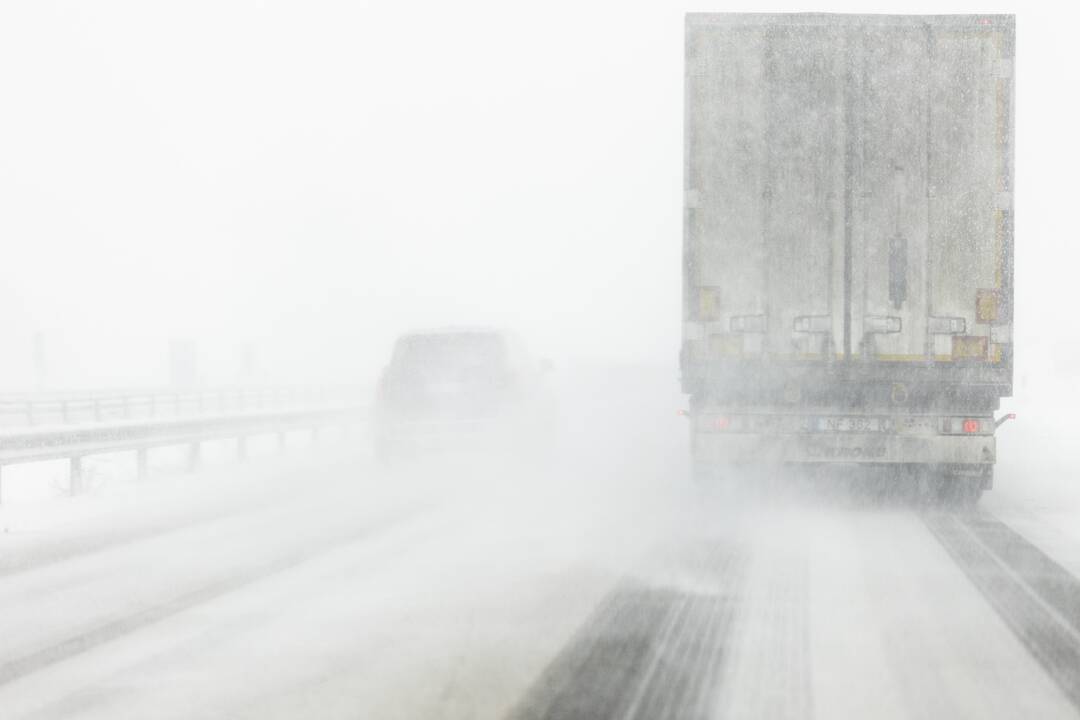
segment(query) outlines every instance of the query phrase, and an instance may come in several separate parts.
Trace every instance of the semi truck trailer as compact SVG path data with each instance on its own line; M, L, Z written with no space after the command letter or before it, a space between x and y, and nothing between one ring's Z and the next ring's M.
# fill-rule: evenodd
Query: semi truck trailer
M680 358L682 389L688 395L695 473L704 479L749 466L854 467L896 478L917 477L938 492L973 500L992 485L1000 400L1012 392L1014 212L1013 208L1014 18L1003 15L902 16L805 14L688 14L685 29L683 332Z

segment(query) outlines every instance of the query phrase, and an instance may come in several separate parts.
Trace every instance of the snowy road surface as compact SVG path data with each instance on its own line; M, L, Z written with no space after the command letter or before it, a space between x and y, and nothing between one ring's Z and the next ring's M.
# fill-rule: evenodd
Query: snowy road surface
M452 485L422 472L379 477L394 490L351 476L343 464L337 477L318 481L319 492L280 493L275 501L135 538L6 572L0 583L0 705L11 718L280 717L481 718L936 717L1075 717L1077 712L1067 653L1075 649L1077 594L1066 571L1037 565L1042 555L1032 548L1017 550L989 515L926 514L912 508L799 503L733 513L691 494L640 495L613 508L601 495L611 484L578 485L531 482L529 493L507 485L498 467L458 468Z
M589 437L588 448L570 445L548 463L449 457L385 470L353 450L205 470L201 479L147 487L131 507L106 500L96 515L58 524L20 522L6 505L0 544L0 703L3 718L503 718L522 720L589 718L1071 718L1080 715L1080 545L1068 504L1055 497L1051 508L1017 500L1007 475L978 514L928 511L898 502L872 503L802 494L767 503L733 503L687 484L683 426L609 421L584 413L567 421L569 437ZM604 419L641 411L603 406Z
M1014 633L967 579L914 512L801 508L755 518L753 528L743 527L732 537L712 537L672 558L646 583L642 579L616 588L536 684L513 717L523 718L639 718L978 717L1076 717L1076 709ZM1076 665L1059 669L1070 683L1078 670ZM935 515L928 522L956 522Z

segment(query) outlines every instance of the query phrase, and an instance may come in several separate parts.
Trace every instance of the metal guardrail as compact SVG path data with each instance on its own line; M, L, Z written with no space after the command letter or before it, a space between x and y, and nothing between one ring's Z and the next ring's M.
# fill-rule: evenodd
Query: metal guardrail
M52 460L70 460L70 490L74 495L82 490L82 459L88 455L128 451L136 452L137 477L141 480L147 476L147 454L150 448L189 445L189 466L192 470L198 465L201 442L236 437L238 458L245 459L247 451L247 437L255 435L278 434L279 444L284 445L284 434L290 430L311 429L317 432L319 428L335 425L348 426L365 418L364 408L359 406L338 407L251 413L212 417L158 420L150 422L126 422L47 430L30 430L0 434L0 469L10 465Z
M361 394L353 387L270 386L266 387L237 387L194 390L181 392L157 389L71 392L0 393L0 425L13 426L19 425L64 424L141 418L172 417L231 413L289 407L324 405L355 399Z

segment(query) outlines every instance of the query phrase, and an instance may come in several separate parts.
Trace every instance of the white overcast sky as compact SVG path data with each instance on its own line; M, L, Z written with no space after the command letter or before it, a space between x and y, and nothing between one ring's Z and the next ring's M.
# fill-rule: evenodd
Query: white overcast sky
M564 363L579 358L676 366L680 320L683 13L687 11L1017 12L1017 6L949 3L753 5L608 2L154 2L7 0L0 7L0 222L5 261L0 266L0 320L5 328L4 388L31 382L31 336L44 333L53 384L162 383L168 338L198 337L208 383L234 379L241 345L253 344L266 374L366 382L383 362L394 334L414 326L490 323L518 328L536 352ZM1021 373L1072 372L1076 350L1076 286L1077 13L1026 4L1018 14L1017 117L1018 359Z

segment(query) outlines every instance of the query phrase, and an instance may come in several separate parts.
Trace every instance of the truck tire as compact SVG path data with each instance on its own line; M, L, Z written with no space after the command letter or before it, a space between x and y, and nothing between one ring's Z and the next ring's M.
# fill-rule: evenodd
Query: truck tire
M988 485L988 478L984 475L963 475L947 471L939 474L937 478L937 498L938 504L945 508L955 510L971 510L977 505L985 489Z

